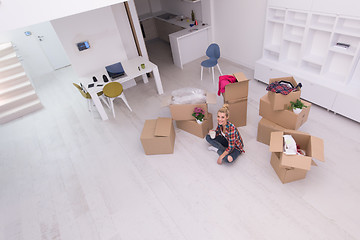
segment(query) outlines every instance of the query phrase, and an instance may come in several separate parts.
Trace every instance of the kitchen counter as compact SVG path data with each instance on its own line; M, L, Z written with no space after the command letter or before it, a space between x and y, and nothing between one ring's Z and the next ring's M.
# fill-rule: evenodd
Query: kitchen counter
M205 24L203 26L203 23L199 21L197 26L190 27L190 24L194 23L192 22L190 18L186 17L185 16L182 22L181 20L181 16L177 15L176 17L169 19L166 20L159 17L157 17L167 13L169 12L166 12L163 11L151 14L146 14L139 16L139 20L142 21L152 18L155 18L164 22L176 25L185 29L182 30L171 34L174 37L181 37L186 36L186 35L195 33L198 31L203 30L209 28L209 25ZM190 21L188 23L187 19L188 20Z
M153 18L159 21L166 23L175 25L183 29L179 31L174 32L168 35L171 47L174 63L177 67L183 68L183 65L201 57L205 55L206 50L209 44L210 35L210 31L211 27L206 24L202 24L202 22L198 21L198 25L194 26L189 26L194 22L185 16L182 22L180 16L162 11L154 14L145 14L140 17L140 21L144 21ZM174 15L175 17L168 19L164 19L161 17L167 17L166 15L170 16Z

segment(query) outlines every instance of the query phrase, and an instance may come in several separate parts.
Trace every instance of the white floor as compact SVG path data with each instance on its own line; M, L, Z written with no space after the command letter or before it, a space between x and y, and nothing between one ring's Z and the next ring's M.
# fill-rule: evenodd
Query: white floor
M175 152L171 155L145 156L140 141L140 136L144 120L170 116L169 109L161 107L161 97L157 95L153 79L147 84L140 83L124 92L133 111L129 111L120 99L115 101L117 118L113 119L109 111L110 121L101 121L98 113L92 114L87 111L86 102L71 83L77 81L70 66L34 82L44 109L0 127L0 239L8 240L19 239L56 239L83 240L100 239L104 240L155 239L217 240L222 239L360 239L360 146L360 124L316 106L312 106L308 122L299 129L324 139L326 162L310 170L306 179L283 185L270 165L270 153L267 146L256 141L260 97L266 94L265 85L254 80L250 81L247 126L239 128L245 143L246 154L242 155L232 164L216 165L217 154L207 150L207 142L181 130L176 130ZM149 50L152 61L158 64L166 94L181 87L197 87L213 92L217 91L209 74L205 72L204 81L200 81L200 59L180 70L173 65L170 54L162 42L153 41ZM242 71L251 79L254 72L222 59L220 65L224 74ZM218 105L209 107L213 115L222 104L222 97L218 97Z

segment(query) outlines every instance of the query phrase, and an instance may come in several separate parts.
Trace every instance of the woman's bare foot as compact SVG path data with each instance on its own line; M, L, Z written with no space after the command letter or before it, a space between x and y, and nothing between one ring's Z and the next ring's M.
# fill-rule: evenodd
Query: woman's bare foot
M220 156L217 161L217 162L220 166L222 163L222 158Z
M230 164L233 160L232 156L228 156L228 162L230 162Z

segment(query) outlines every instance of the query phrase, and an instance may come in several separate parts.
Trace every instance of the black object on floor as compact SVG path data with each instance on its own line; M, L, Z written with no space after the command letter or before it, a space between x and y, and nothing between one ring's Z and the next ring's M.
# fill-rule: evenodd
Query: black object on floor
M93 81L93 82L97 82L98 81L96 77L94 76L92 77Z

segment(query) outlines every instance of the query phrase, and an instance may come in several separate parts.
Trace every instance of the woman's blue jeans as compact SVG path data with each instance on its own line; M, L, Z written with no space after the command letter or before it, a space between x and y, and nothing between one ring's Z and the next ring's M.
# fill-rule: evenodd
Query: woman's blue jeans
M217 152L219 156L225 151L228 146L228 142L225 137L224 137L221 135L216 136L216 138L212 139L209 134L205 136L207 137L206 138L207 142L211 144L213 146L219 150ZM234 148L232 152L231 152L222 159L225 160L228 162L228 156L231 156L233 159L233 161L237 159L236 158L242 153L239 150Z

